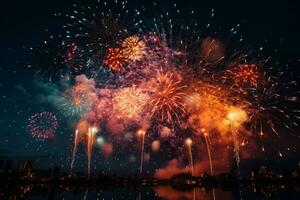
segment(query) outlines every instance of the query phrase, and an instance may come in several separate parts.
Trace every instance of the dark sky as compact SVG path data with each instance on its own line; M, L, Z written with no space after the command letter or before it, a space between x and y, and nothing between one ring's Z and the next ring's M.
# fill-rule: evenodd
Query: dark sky
M62 23L52 15L57 12L61 12L66 13L71 11L71 5L81 1L61 0L11 0L9 1L1 1L0 6L0 97L0 158L23 159L21 158L38 159L48 159L50 155L59 158L52 165L64 163L64 157L70 149L62 146L64 145L56 141L48 143L34 142L24 128L28 118L32 113L48 109L34 102L34 98L28 90L32 89L33 72L30 67L32 58L29 58L28 52L28 48L37 44L47 37L44 30L49 28L49 32L55 33L61 31L61 27ZM242 24L240 31L244 35L246 44L256 49L263 43L265 47L265 54L273 56L272 52L275 48L279 48L280 56L275 59L281 63L290 64L293 70L299 71L299 64L300 28L299 23L300 15L299 11L300 7L297 0L268 1L264 0L239 1L195 0L177 0L167 1L161 4L167 5L171 2L176 2L181 10L195 10L199 13L196 19L205 26L210 20L211 10L215 9L215 16L211 23L221 36L226 38L229 29L237 24ZM139 8L152 2L147 0L128 0L130 8ZM59 132L70 131L69 129L60 128ZM293 165L299 156L294 156ZM114 169L113 165L105 163L110 167ZM268 39L267 43L263 42Z

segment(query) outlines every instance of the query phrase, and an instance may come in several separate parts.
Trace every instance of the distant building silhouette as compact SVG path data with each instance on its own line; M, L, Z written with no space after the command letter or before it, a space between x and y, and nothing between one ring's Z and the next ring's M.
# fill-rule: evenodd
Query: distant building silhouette
M31 170L33 165L33 161L31 160L21 160L18 165L17 169L18 171L22 171Z
M0 160L0 171L9 171L12 167L12 161L10 160Z

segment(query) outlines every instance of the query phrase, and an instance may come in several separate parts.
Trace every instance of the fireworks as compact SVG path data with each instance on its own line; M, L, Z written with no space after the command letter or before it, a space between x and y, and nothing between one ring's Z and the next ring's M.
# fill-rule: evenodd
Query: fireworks
M237 128L243 124L241 123L244 123L248 118L246 112L240 108L236 107L230 107L226 117L228 120L230 124L230 126Z
M74 116L79 116L85 112L89 107L90 103L89 98L85 91L77 92L76 92L73 87L71 91L67 91L64 95L64 98L59 107L61 108L61 110L65 112L65 114L71 117Z
M233 74L235 83L240 86L245 86L256 87L258 83L260 75L259 71L258 70L258 66L255 64L240 64L235 68L233 69L232 74Z
M296 87L296 83L294 81L287 83L278 81L277 78L268 78L268 81L261 85L255 90L247 93L246 97L248 101L248 108L250 123L250 131L254 134L261 136L263 136L265 132L272 132L279 136L280 132L279 129L284 129L291 130L298 126L298 115L299 111L297 107L299 102L298 95L288 91L287 95L279 93L280 89L291 91L290 90Z
M109 48L108 51L108 53L106 57L103 62L106 65L112 70L116 72L120 72L122 71L124 66L126 63L126 58L123 53L123 51L119 48Z
M94 145L96 133L98 132L98 129L95 127L90 127L88 130L87 136L87 140L86 144L87 148L86 147L87 151L88 165L88 173L90 176L91 168L91 162L93 146Z
M208 154L208 157L210 165L210 173L212 177L213 175L213 166L212 162L211 151L210 142L209 135L203 127L201 130L202 134L203 133L205 140L207 150Z
M188 149L189 161L190 162L191 174L194 175L194 166L193 162L192 149L192 143L193 143L191 138L187 138L185 141L185 143Z
M71 166L71 170L74 166L75 158L77 149L78 141L78 130L75 131L74 142L74 146L72 154Z
M85 113L90 110L96 98L95 93L95 89L93 86L94 82L86 78L86 76L77 76L76 84L70 88L67 88L59 99L58 102L58 106L65 116L72 117L74 116L79 117Z
M91 2L90 6L86 7L79 5L73 4L73 10L72 14L66 16L69 22L62 26L65 29L66 35L64 35L66 43L71 43L72 44L74 40L81 44L80 56L84 58L84 57L91 56L95 54L102 56L106 49L106 47L115 44L119 40L123 39L124 35L128 35L131 31L135 30L137 26L141 23L139 16L140 14L138 10L132 12L126 8L128 2L112 1L99 1ZM61 14L54 14L59 17Z
M139 131L138 129L137 135L141 137L141 142L142 140L141 145L141 152L140 167L140 175L143 171L144 156L144 152L145 140L146 131L142 129L140 129Z
M198 134L203 127L206 131L211 131L216 129L221 133L219 134L225 135L228 130L228 126L225 124L223 122L226 117L227 110L230 104L233 99L228 96L225 91L218 87L215 87L211 85L201 83L197 83L192 86L193 90L190 94L185 97L185 102L188 109L191 114L188 121L189 124Z
M90 127L90 125L84 119L77 124L78 129L76 129L74 137L74 145L72 154L71 167L72 169L74 166L75 158L77 150L78 143L82 142L80 141L85 141L86 143L86 151L88 162L88 173L90 176L91 170L91 162L93 147L96 140L96 135L98 131L99 130L95 127Z
M34 138L43 139L41 140L48 139L49 139L53 137L56 130L58 126L58 122L56 117L53 113L49 112L43 112L35 114L29 118L27 128L28 130Z
M129 60L134 61L138 61L142 59L146 54L146 45L144 41L142 40L137 36L131 36L127 38L122 42L122 48L123 46L122 52L125 57Z
M230 131L232 135L232 139L234 144L234 147L235 157L238 169L239 169L240 158L239 153L240 147L240 143L238 135L238 131L240 127L248 118L248 117L245 111L240 108L234 107L230 107L226 117L227 121L228 120Z
M170 158L178 154L184 140L189 154L189 163L192 175L195 175L194 166L201 156L196 150L206 146L209 169L212 176L217 168L213 163L215 146L231 146L230 152L234 154L239 168L240 150L252 137L273 131L277 134L282 130L297 126L299 108L297 95L289 96L285 90L278 91L279 85L290 89L292 84L280 84L262 65L231 60L231 57L245 58L245 55L227 55L226 45L216 38L208 37L202 41L196 25L178 24L170 19L166 21L163 14L153 20L153 25L143 24L143 20L136 20L141 13L137 10L130 16L124 2L110 10L109 5L116 5L118 1L109 2L101 1L101 8L97 6L95 10L91 7L87 9L75 6L73 15L68 15L72 22L65 26L69 34L62 43L62 60L56 59L54 69L74 69L68 74L70 82L56 102L61 111L77 114L80 120L76 122L71 167L73 169L78 143L85 143L89 175L91 171L91 160L96 151L92 151L96 143L106 157L115 151L134 150L140 147L139 173L143 172L144 163L147 153L147 145L151 145L152 153L166 151ZM44 139L52 137L57 127L57 120L52 113L41 113L31 117L28 128L34 137ZM135 144L135 133L141 143L141 147ZM200 145L196 137L202 138L205 145ZM99 130L105 130L105 134L98 136ZM167 14L168 19L173 15ZM146 139L152 143L145 143ZM180 14L175 14L178 19ZM192 146L195 151L193 155Z
M149 98L147 94L144 93L139 89L135 87L129 87L131 88L126 88L122 89L117 93L113 99L113 106L117 116L124 118L134 119L138 118L143 111L145 106L147 103Z
M172 122L174 118L178 120L179 118L178 113L185 112L184 108L185 106L183 102L184 93L184 89L187 86L182 85L181 81L176 78L173 73L169 72L165 73L158 71L156 75L150 81L149 85L150 85L149 89L150 93L150 111L152 116L158 115L161 120L165 120L168 122Z
M77 76L77 82L75 86L73 86L71 93L71 100L74 105L84 105L88 106L93 102L95 97L94 90L95 89L94 86L93 80L86 79L88 78L84 76Z

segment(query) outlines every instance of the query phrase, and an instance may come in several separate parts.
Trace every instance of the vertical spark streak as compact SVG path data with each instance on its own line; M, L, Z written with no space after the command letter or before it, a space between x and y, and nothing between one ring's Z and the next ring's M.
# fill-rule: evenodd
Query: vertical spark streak
M211 142L210 141L209 136L205 129L200 130L203 132L204 136L207 149L209 161L210 167L210 173L212 177L213 175L213 167L211 155L211 150L210 146ZM213 200L215 200L215 189L213 188L212 192L213 196Z
M84 200L86 200L88 196L88 191L89 193L88 188L87 186L83 199Z
M239 143L237 130L233 129L231 124L230 128L230 132L231 132L234 145L234 152L235 156L234 156L236 161L238 174L239 174L240 170L239 171L240 158L239 153L240 147Z
M238 133L239 127L246 121L248 117L246 112L240 108L234 107L232 107L229 111L227 115L227 119L229 122L229 130L232 136L232 138L234 146L234 150L235 158L237 166L237 171L239 175L240 172L239 168L240 158L239 154L240 148Z
M140 174L142 174L143 169L144 153L145 137L146 132L143 130L139 130L138 132L138 136L139 134L142 138L141 151L140 167Z
M91 162L92 150L95 138L95 133L96 135L97 130L94 126L93 128L89 128L88 131L87 146L87 150L88 166L88 175L90 175L91 167Z
M196 200L196 188L194 186L193 191L193 200Z
M76 153L77 149L78 139L78 130L76 129L75 133L74 142L74 146L72 154L71 169L73 169L75 160Z
M88 131L87 146L87 151L88 165L88 175L90 175L90 171L91 157L91 150L92 152L91 145L91 137L92 137L91 133L91 129L89 127Z
M207 149L208 155L210 166L210 173L212 177L213 175L213 168L211 156L211 151L210 146L209 139L207 135L204 136Z
M192 142L191 138L187 138L186 140L186 144L188 149L189 159L191 171L192 177L194 174L194 167L193 162L192 147L191 149Z
M210 173L212 177L213 175L213 167L211 155L211 150L210 145L209 136L205 129L200 130L203 132L204 137L206 145L208 155L210 166Z

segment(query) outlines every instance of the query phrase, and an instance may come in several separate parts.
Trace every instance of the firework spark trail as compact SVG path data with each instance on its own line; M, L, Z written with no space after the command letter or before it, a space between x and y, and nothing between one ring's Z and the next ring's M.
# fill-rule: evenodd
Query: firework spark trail
M229 130L231 134L234 145L234 150L235 158L237 166L238 172L239 174L239 169L240 157L239 153L240 149L240 143L238 135L238 131L240 127L248 118L247 113L242 109L238 107L230 107L228 112L227 116L226 116L229 123Z
M88 166L88 175L90 175L91 171L91 163L92 151L95 139L95 136L97 132L97 129L95 127L91 127L88 129L87 142L87 150Z
M145 138L145 134L143 134L142 137L142 144L141 157L140 170L140 174L142 174L143 169L144 155L144 148Z
M140 158L141 156L140 161L140 174L142 174L143 170L144 154L145 139L146 131L141 129L141 130L138 131L138 134L141 138L141 154Z
M191 145L192 147L192 142L191 138L187 138L185 142L188 149L189 160L191 171L192 177L194 174L194 167L193 160L192 149Z
M201 130L203 133L205 141L208 154L209 161L210 167L210 175L213 176L213 166L211 154L211 148L210 146L211 142L209 136L209 135L206 131L206 130L202 128ZM216 198L215 194L215 190L213 187L212 192L213 196L213 200L217 199Z
M71 169L73 169L76 155L78 142L78 131L76 128L74 139L74 146L72 154Z
M234 154L235 154L234 156L236 161L238 173L241 171L239 169L241 168L239 167L240 161L240 157L239 153L240 149L240 146L238 138L237 131L232 129L231 131L234 145Z
M193 191L193 200L196 200L196 188L194 186Z
M210 144L211 144L208 133L205 131L205 129L200 130L203 132L204 137L206 145L208 155L210 167L210 175L213 176L213 167L211 153L211 149Z
M90 169L91 161L92 145L92 140L91 142L92 136L91 131L89 127L87 138L88 136L87 141L87 148L86 146L87 151L88 167L88 175L90 175Z

